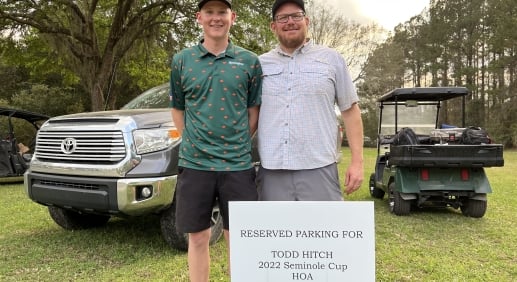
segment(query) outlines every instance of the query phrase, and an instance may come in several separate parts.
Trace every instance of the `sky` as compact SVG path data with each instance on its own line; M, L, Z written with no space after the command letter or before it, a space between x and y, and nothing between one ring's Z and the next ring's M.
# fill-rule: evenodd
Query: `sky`
M424 8L429 5L430 0L315 0L321 2L325 2L330 6L337 8L342 15L359 23L365 24L375 22L391 32L395 26L408 20L413 16L420 14Z

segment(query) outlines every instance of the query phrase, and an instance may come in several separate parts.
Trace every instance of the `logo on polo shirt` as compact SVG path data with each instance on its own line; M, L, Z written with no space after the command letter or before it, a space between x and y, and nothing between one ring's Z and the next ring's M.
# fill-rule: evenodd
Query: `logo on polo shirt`
M232 65L236 65L243 66L244 64L240 62L230 61L229 64Z

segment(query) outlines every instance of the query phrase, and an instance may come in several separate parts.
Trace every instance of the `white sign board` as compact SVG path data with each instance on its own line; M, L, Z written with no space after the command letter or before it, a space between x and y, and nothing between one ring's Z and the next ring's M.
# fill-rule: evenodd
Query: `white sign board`
M298 281L375 281L375 239L373 202L369 201L348 202L344 201L294 201L290 202L276 201L258 202L230 202L229 206L231 278L233 282Z

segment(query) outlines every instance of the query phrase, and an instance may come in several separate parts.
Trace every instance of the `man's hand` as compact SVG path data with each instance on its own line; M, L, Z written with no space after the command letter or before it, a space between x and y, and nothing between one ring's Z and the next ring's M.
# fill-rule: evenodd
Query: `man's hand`
M345 183L345 191L347 195L348 195L358 190L362 184L363 180L363 168L362 164L351 164L346 171L345 180L344 185Z

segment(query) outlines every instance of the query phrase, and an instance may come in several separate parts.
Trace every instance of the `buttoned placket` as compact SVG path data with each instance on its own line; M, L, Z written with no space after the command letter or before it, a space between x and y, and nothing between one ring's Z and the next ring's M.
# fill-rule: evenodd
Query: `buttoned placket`
M284 168L289 166L290 154L289 147L290 149L290 122L293 108L291 106L295 94L294 91L294 78L296 70L296 58L293 56L289 56L286 72L286 96L287 94L286 101L287 101L286 108L284 112L283 137L284 146L283 147L283 158L282 160Z

